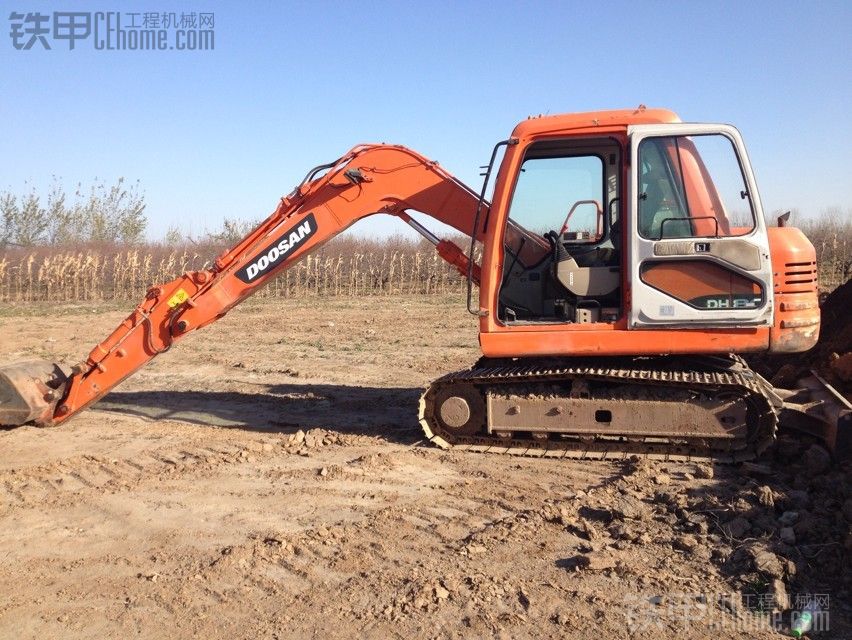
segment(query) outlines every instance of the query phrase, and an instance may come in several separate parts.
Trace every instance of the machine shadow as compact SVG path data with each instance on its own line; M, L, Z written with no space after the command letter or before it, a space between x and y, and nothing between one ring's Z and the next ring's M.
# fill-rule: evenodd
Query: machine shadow
M398 443L409 445L421 439L422 435L417 418L418 400L422 390L418 388L389 388L305 383L307 384L260 385L258 393L215 391L181 391L163 390L116 392L110 393L93 408L99 411L136 416L151 420L170 420L202 425L274 433L293 433L300 429L321 428L342 433L376 435Z

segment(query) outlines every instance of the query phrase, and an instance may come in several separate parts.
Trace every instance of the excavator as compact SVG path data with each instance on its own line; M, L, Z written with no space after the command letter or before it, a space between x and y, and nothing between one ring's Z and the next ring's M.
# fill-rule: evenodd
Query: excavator
M0 425L60 425L102 397L138 369L188 335L216 321L279 274L359 220L378 213L398 217L431 242L439 255L467 278L467 308L478 320L482 357L471 368L442 376L423 393L418 414L426 438L439 447L554 457L619 457L637 455L675 459L748 460L772 445L780 421L787 419L836 448L850 407L824 387L779 390L749 368L740 353L794 354L810 349L818 340L820 319L815 250L801 231L784 223L769 228L743 140L737 129L729 125L684 123L673 111L640 107L636 109L531 117L516 126L509 138L495 144L479 193L456 179L438 164L401 145L360 144L335 161L314 168L267 218L208 267L153 287L127 318L83 360L67 369L56 363L33 361L0 367ZM425 214L470 239L466 250L429 229L411 214Z

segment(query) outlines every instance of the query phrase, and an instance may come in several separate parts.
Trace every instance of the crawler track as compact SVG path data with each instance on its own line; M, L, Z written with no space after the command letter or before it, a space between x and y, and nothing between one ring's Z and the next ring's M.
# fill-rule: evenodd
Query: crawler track
M711 357L665 358L623 358L508 360L481 359L472 369L449 374L435 381L420 399L420 422L426 436L439 447L539 457L621 458L635 455L674 460L712 459L733 462L754 458L774 441L781 402L770 385L740 359ZM506 421L523 422L511 414L524 414L528 429L505 427ZM461 407L461 418L453 410ZM588 416L605 416L603 421Z

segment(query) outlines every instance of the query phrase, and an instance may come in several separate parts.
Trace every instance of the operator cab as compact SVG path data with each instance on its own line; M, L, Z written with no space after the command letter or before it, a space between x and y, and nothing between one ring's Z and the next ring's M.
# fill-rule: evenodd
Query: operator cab
M736 323L760 325L770 321L769 286L772 280L768 243L738 132L729 126L675 124L628 126L629 153L635 160L629 174L630 189L622 188L624 150L621 139L599 136L533 141L525 148L511 196L503 241L504 261L498 301L498 319L503 325L613 323L628 314L630 327L699 322L707 326ZM624 282L630 282L631 298L629 310L623 296ZM625 193L630 197L630 207L621 207Z
M622 248L620 201L621 146L614 138L576 138L568 140L543 141L532 144L526 151L514 189L504 241L505 258L499 301L499 319L506 323L543 323L614 322L621 314Z

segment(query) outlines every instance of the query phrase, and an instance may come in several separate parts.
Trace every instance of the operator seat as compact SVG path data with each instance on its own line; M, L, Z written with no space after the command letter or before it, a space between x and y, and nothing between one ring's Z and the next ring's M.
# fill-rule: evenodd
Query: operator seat
M638 223L640 234L644 237L650 239L688 237L693 235L689 218L683 215L682 210L677 204L668 178L652 174L647 177L648 185L644 193L644 199L640 200L640 213Z

